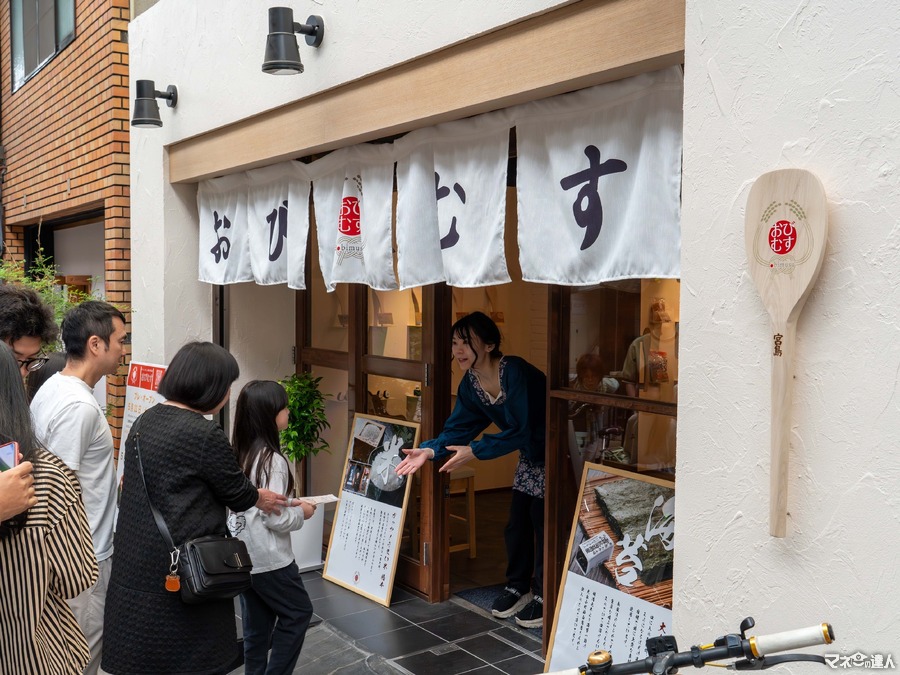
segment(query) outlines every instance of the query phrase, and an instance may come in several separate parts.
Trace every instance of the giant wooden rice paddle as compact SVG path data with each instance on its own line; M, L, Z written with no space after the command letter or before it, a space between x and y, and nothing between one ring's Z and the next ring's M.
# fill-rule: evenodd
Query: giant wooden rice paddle
M749 271L770 317L773 331L772 343L770 517L770 535L784 538L787 527L788 459L789 455L796 323L817 276L823 260L827 233L827 202L822 184L813 173L798 169L784 169L763 174L756 180L748 196L745 220L745 237Z

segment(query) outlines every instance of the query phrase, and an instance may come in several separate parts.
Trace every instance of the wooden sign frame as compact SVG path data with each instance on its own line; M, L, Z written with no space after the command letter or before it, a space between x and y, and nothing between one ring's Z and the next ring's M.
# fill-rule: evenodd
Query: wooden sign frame
M383 605L389 606L399 555L406 508L412 483L409 476L397 476L394 469L404 455L401 449L418 447L420 424L404 420L363 414L354 414L341 483L340 496L331 533L323 574L324 578Z
M567 552L567 565L563 573L548 649L547 672L576 667L585 662L589 653L597 648L612 652L615 663L646 657L645 642L647 637L672 634L672 564L674 560L674 481L667 480L594 463L585 463L577 508L574 515ZM643 568L638 551L646 536L657 551L672 552L654 567ZM651 506L626 513L615 506L614 497L624 504L646 503ZM602 505L595 489L602 493L605 485L607 494ZM629 495L629 491L644 494L641 501ZM642 523L634 528L632 522Z

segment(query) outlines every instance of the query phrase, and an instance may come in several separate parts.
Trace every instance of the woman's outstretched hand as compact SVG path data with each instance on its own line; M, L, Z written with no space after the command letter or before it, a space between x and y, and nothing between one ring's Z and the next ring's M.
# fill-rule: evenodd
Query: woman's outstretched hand
M259 496L255 506L266 514L272 514L281 515L281 507L286 506L288 501L286 497L267 489L262 488L258 490Z
M447 450L454 453L439 470L441 472L450 472L475 458L471 446L447 446Z
M433 456L433 450L429 448L403 448L401 451L407 455L397 466L395 470L397 475L404 476L414 474L427 460Z

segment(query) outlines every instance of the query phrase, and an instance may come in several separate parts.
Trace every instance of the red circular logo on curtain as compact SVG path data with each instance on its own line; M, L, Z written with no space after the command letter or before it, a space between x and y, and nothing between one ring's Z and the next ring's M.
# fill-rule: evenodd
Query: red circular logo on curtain
M797 231L792 222L785 220L779 220L769 229L769 246L773 252L780 255L784 255L790 252L795 246L797 239Z
M360 225L360 211L358 198L354 197L344 197L342 200L341 211L339 223L339 232L344 235L349 236L359 236L361 232Z

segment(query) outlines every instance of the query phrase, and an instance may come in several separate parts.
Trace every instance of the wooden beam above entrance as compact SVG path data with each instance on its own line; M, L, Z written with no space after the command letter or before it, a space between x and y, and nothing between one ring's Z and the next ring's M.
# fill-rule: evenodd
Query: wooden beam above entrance
M628 77L683 62L685 10L685 0L583 0L390 69L169 146L170 182L188 183L334 149Z

